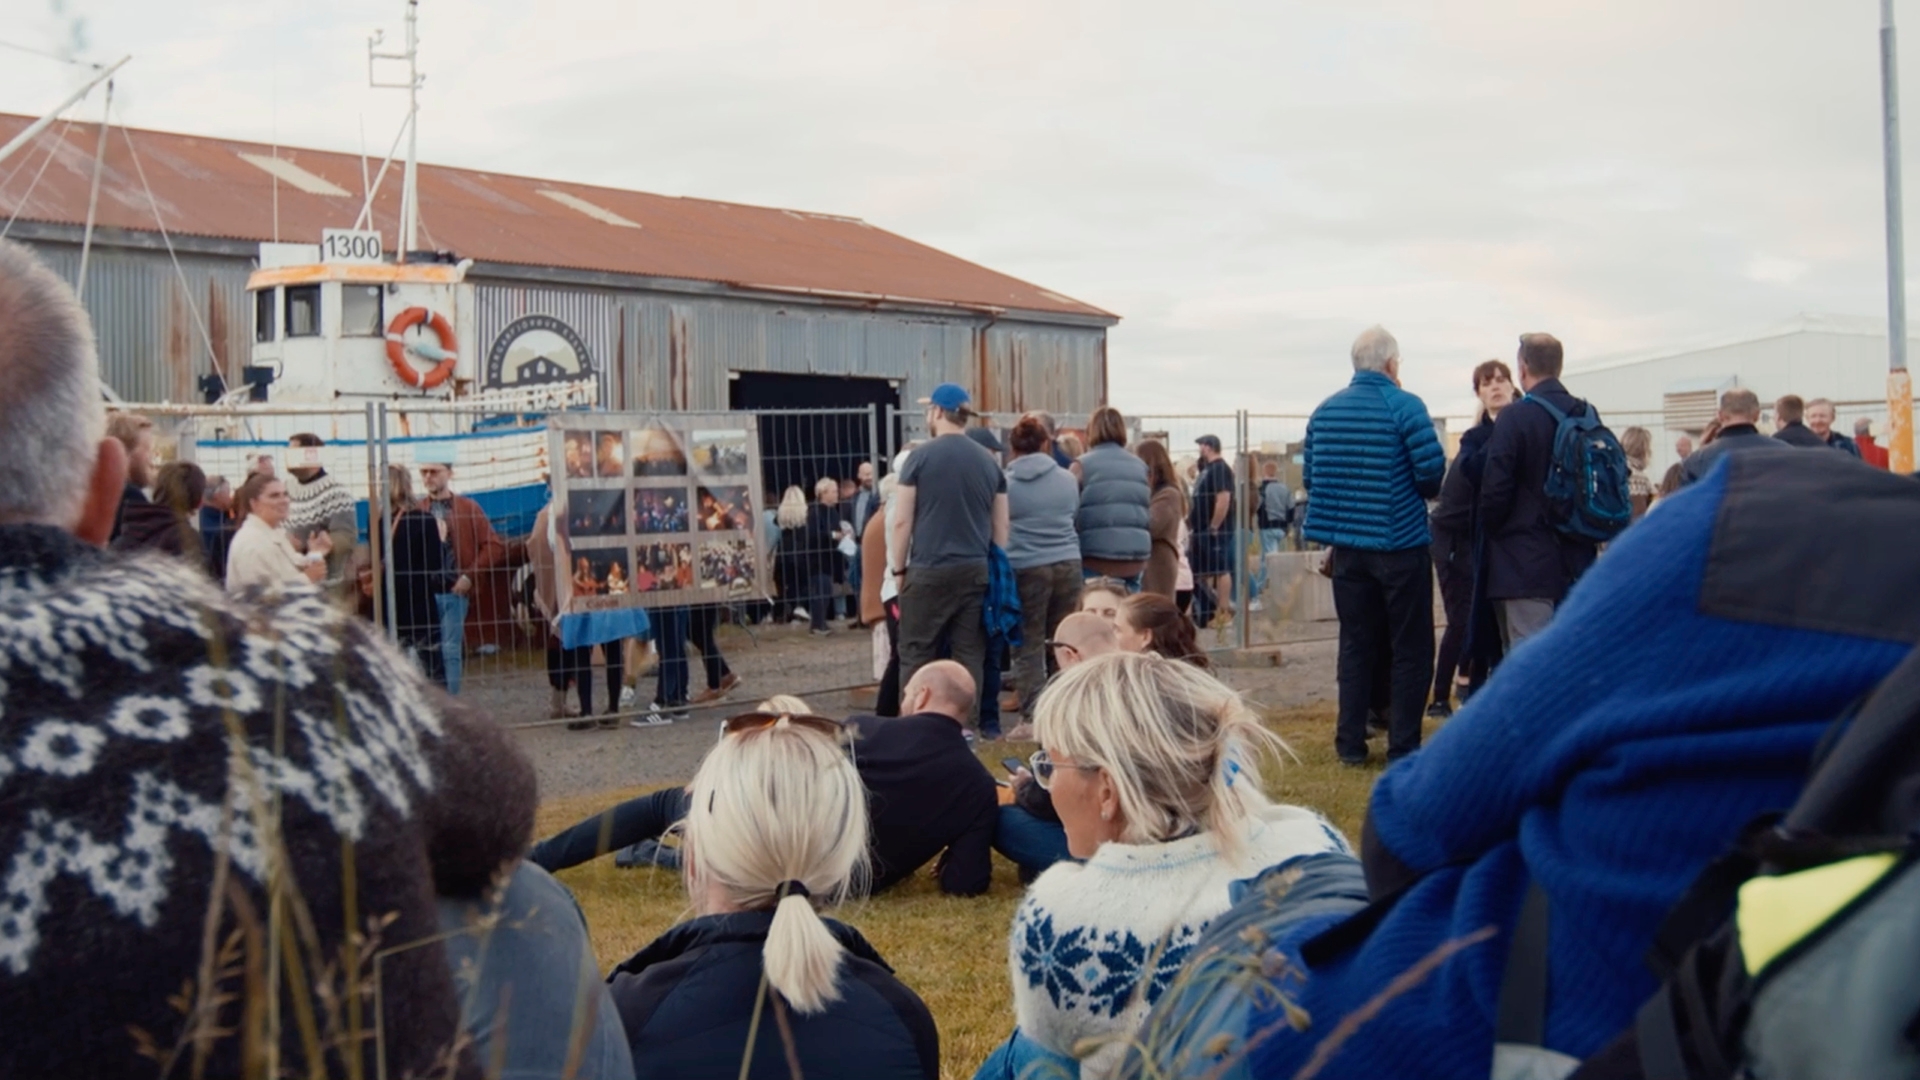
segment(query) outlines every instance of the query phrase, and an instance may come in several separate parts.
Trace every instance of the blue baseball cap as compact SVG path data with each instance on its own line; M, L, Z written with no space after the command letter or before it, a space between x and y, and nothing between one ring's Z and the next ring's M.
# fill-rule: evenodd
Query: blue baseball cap
M958 384L944 383L936 387L929 397L918 400L921 405L932 405L950 413L963 413L969 411L970 394Z

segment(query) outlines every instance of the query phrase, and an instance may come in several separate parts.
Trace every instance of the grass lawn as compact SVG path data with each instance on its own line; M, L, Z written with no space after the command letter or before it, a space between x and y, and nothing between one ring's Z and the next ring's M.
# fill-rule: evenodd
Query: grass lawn
M860 929L895 969L899 977L926 1000L940 1028L943 1076L965 1080L1013 1025L1006 948L1007 933L1021 890L1014 868L996 855L993 887L986 896L962 899L942 896L930 878L922 874L879 897L851 904L837 916ZM586 916L596 952L604 967L611 968L690 913L679 875L656 870L619 870L607 857L559 875L575 893ZM1375 769L1357 770L1340 765L1332 750L1333 708L1327 705L1271 715L1270 724L1295 749L1300 761L1286 763L1270 778L1269 791L1280 800L1313 807L1328 815L1356 844ZM552 801L541 808L537 830L542 836L645 789ZM981 758L998 777L1000 757L1033 749L994 744Z

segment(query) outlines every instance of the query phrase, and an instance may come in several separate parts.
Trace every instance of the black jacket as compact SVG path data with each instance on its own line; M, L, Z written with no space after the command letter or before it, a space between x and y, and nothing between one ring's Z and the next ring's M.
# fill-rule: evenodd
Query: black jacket
M197 555L199 551L197 528L183 516L177 515L171 508L149 501L135 489L129 489L129 495L138 497L123 497L119 514L119 531L110 544L115 551L158 550L175 556ZM193 532L192 546L188 547L187 534Z
M450 591L459 577L447 557L447 545L442 542L435 517L425 511L410 508L393 521L394 542L389 548L393 571L393 614L396 627L403 636L423 636L437 638L438 612L434 598Z
M1541 398L1570 416L1587 405L1569 394L1557 378L1537 383L1522 400L1502 411L1489 441L1479 500L1482 524L1488 542L1486 595L1490 600L1541 599L1558 602L1595 559L1596 545L1567 537L1555 530L1544 488L1553 452L1558 423L1547 410L1529 399Z
M1430 516L1436 562L1448 557L1464 558L1469 554L1478 507L1478 500L1485 467L1485 451L1494 431L1494 420L1484 417L1462 435L1456 455L1443 480L1437 503Z
M987 891L991 877L991 846L998 817L997 784L967 745L960 724L946 715L925 713L889 719L863 715L849 720L858 732L852 755L868 793L872 825L873 891L878 892L912 875L937 855L940 889L951 895L976 895Z
M736 1080L762 979L762 952L773 913L756 911L698 918L671 929L616 968L609 978L610 989L630 1043L636 1078ZM840 1000L813 1017L787 1012L799 1074L810 1078L862 1077L877 1080L935 1080L939 1074L938 1032L932 1015L920 998L898 981L873 947L854 929L831 919L823 922L849 954L840 972ZM787 1080L791 1077L778 1010L787 1007L775 999L764 1007L747 1075L755 1080Z
M1792 446L1806 448L1828 448L1828 443L1798 420L1780 427L1773 436L1774 439Z
M1685 486L1704 478L1721 458L1733 453L1760 452L1779 452L1791 449L1783 440L1768 437L1760 433L1754 424L1745 423L1726 426L1714 440L1687 457L1682 464L1681 484Z

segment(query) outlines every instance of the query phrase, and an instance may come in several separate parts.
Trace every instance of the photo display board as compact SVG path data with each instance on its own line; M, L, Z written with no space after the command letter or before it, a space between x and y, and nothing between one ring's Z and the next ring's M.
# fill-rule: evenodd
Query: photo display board
M570 614L625 607L651 608L720 603L767 596L766 555L762 545L763 500L757 423L751 414L703 414L694 418L673 414L583 413L554 416L550 422L554 501L563 543L556 546L557 573L572 583Z

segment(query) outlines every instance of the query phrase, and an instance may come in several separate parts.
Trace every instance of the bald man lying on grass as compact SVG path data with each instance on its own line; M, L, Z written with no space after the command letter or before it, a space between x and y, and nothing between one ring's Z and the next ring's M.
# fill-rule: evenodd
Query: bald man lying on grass
M942 891L952 895L977 895L988 890L991 876L990 857L998 818L997 785L965 742L961 721L971 713L976 689L965 667L953 661L935 661L920 668L903 691L901 717L856 716L847 721L853 739L851 753L869 795L872 831L872 892L881 892L937 858L936 874ZM552 872L639 844L645 854L621 865L653 864L678 867L678 851L657 845L657 840L686 813L686 791L674 788L633 799L579 823L534 846L529 860Z

